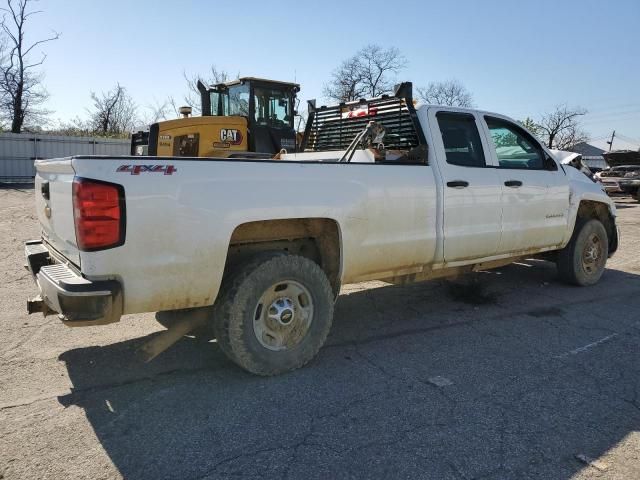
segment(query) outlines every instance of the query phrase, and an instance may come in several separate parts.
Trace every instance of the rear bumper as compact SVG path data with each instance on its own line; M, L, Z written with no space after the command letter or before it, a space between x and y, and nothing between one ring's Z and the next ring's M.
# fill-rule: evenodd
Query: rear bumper
M29 241L25 245L26 266L31 273L40 291L39 297L28 301L28 313L34 313L40 311L45 315L57 312L65 324L72 326L100 325L117 322L122 314L122 295L120 283L114 280L102 281L90 281L76 272L66 264L54 262L46 245L41 241Z

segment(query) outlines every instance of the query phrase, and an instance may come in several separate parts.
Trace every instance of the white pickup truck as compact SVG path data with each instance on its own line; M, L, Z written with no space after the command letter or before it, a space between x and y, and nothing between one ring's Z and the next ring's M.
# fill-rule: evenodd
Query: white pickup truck
M450 276L502 266L521 258L538 256L556 262L560 279L578 285L591 285L600 279L607 259L618 246L615 205L599 186L576 169L563 165L521 125L502 115L467 109L424 105L414 109L410 84L402 84L393 96L321 108L310 102L310 116L301 153L284 153L269 159L243 158L117 157L82 156L36 161L36 207L43 237L25 244L27 262L41 295L28 303L29 311L57 312L67 325L96 325L117 322L123 314L170 311L204 314L207 326L227 356L249 372L268 376L297 368L311 360L325 341L332 322L333 306L341 285L376 279L397 283Z

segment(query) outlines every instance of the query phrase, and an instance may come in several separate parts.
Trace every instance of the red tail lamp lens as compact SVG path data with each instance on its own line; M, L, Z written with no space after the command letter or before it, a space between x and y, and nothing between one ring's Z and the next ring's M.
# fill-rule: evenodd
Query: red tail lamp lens
M104 249L114 247L124 243L124 191L122 186L88 179L76 178L73 183L73 202L76 238L79 249L85 251Z

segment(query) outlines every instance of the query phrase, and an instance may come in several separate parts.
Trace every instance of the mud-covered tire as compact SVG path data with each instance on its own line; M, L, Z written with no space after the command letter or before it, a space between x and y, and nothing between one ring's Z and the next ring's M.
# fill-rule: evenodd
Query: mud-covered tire
M277 254L261 254L233 269L233 273L226 277L214 306L213 327L218 343L225 354L234 362L244 369L252 373L265 376L276 375L302 367L314 357L324 343L332 325L334 298L330 284L322 269L314 262L302 256ZM268 292L278 292L278 287L287 286L281 290L289 292L289 284L296 284L305 297L304 301L311 305L311 314L307 313L309 306L291 307L293 318L290 325L278 324L280 338L290 339L295 333L296 342L285 342L286 346L278 345L279 351L265 343L264 337L257 332L256 321L262 325L269 305L261 303ZM299 321L304 323L303 327L296 326ZM280 301L276 296L273 304Z
M564 282L580 286L588 286L597 283L604 271L608 253L608 238L606 230L601 222L596 219L582 219L578 217L571 240L565 248L558 252L557 265L559 277Z

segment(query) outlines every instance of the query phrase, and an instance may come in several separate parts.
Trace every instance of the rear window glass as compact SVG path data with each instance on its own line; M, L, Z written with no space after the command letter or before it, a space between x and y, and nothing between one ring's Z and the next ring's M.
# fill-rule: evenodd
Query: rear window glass
M484 153L479 133L476 124L475 119L472 115L466 114L443 112L438 112L437 117L446 156L447 163L454 165L469 167L483 167L486 165Z

